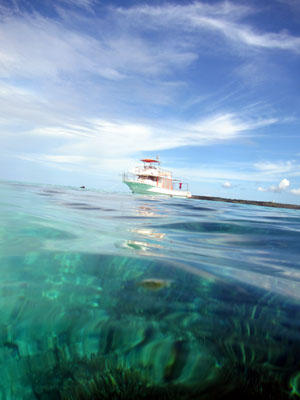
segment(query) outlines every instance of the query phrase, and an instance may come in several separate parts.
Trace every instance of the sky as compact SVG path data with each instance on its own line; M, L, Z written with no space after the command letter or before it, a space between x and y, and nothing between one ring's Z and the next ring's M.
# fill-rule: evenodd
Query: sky
M128 187L121 182L121 173L133 169L142 158L159 156L163 168L172 170L175 176L188 184L192 194L241 199L271 201L300 204L300 0L165 1L159 0L0 0L0 179L63 185L129 192Z

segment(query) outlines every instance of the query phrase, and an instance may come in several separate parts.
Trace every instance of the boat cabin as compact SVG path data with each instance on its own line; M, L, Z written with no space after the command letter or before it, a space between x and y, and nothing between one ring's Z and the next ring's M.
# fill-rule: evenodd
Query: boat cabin
M157 160L151 159L143 159L141 160L145 165L142 167L136 167L135 172L138 177L138 181L150 181L155 182L157 187L169 189L173 190L173 183L172 172L165 170L163 170L159 167L161 163Z

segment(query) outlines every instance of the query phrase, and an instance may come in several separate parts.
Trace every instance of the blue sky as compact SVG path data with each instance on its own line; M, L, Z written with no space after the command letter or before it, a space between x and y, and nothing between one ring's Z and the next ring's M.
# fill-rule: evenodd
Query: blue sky
M214 1L158 1L50 0L1 0L0 9L0 179L91 187L108 190L129 190L121 181L120 172L134 168L140 158L159 155L164 167L189 183L193 194L294 203L300 202L300 0Z

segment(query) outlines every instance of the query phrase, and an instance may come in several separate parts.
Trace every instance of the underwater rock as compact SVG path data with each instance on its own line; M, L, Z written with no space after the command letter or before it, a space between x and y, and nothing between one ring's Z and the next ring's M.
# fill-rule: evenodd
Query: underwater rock
M148 278L150 279L145 279L138 283L138 285L146 289L156 291L166 287L170 287L170 286L172 282L173 281L160 279L152 278Z

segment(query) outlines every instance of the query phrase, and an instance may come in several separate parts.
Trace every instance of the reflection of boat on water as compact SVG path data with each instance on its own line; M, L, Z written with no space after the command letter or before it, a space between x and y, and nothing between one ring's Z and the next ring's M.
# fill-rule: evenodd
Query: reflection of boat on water
M123 182L128 185L132 192L142 194L155 195L155 194L179 197L185 197L190 198L191 194L188 189L188 185L172 177L172 172L160 168L160 163L158 159L142 159L144 166L140 167L136 167L133 173L123 173Z

